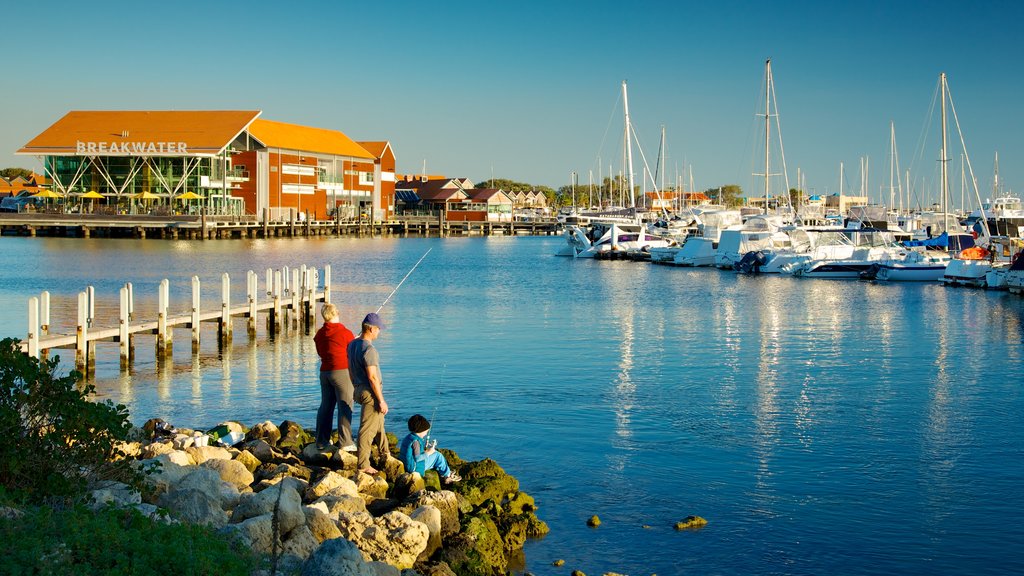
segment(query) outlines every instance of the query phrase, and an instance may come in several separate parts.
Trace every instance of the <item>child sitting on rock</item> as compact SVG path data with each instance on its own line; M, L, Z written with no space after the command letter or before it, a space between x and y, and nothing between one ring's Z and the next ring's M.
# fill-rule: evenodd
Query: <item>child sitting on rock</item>
M430 429L430 423L423 415L415 414L408 421L409 434L400 443L400 454L407 473L417 472L422 476L428 468L436 470L446 485L460 481L461 477L451 471L443 454L436 451L436 440L428 442L425 438Z

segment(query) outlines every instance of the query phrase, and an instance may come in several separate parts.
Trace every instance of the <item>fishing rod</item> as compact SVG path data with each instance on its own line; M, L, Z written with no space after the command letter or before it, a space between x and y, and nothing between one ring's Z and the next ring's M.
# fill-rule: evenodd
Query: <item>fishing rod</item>
M378 314L381 310L388 302L412 273L429 253L432 249L432 247L425 252L403 278L399 283L378 308L376 311Z

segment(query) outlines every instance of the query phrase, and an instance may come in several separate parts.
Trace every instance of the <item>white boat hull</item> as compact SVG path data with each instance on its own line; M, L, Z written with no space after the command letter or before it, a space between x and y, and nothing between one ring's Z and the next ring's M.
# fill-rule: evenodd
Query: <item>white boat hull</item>
M947 267L942 279L945 284L953 286L985 287L987 283L986 275L992 268L992 263L987 260L975 260L953 259Z
M885 264L880 264L876 277L877 280L891 282L938 282L942 279L946 270L946 265L925 265L890 263Z
M713 240L709 238L697 237L692 237L687 239L681 250L677 253L673 263L678 266L698 267L713 266L715 261L716 246Z

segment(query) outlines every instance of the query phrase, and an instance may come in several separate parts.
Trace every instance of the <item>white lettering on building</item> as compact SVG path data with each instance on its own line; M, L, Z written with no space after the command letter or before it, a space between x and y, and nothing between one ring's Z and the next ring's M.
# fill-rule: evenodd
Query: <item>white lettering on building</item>
M76 141L75 151L76 155L169 155L173 154L180 155L188 154L187 142L90 142Z

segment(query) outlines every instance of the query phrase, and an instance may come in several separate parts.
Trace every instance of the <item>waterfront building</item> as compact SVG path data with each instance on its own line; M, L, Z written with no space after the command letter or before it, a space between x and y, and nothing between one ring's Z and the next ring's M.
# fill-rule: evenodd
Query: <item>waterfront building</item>
M389 142L373 143L377 156L339 131L297 125L261 119L261 111L71 111L15 153L39 158L56 192L69 197L95 191L119 211L163 209L204 210L210 214L252 215L273 220L283 220L302 215L317 219L364 214L383 221L393 212L394 155Z

